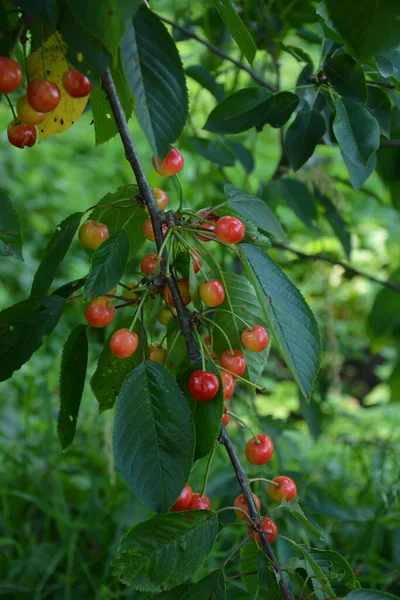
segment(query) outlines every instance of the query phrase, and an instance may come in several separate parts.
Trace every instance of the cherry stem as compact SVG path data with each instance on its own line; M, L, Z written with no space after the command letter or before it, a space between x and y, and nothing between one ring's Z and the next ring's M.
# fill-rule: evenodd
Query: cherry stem
M250 524L254 525L254 522L250 516L245 510L238 507L230 506L227 507L224 507L215 512L217 513L216 514L229 510L238 511L242 513L246 516L246 518L250 523Z
M180 233L174 229L173 232L175 236L179 241L188 251L190 256L196 263L200 271L206 280L208 281L209 278L200 265L198 261L200 259L193 253L192 255L191 251L192 247L186 241Z
M65 49L57 32L56 30L54 33L58 45L63 55L64 59L67 64L68 68L72 67L71 66L66 54Z
M6 94L4 94L5 97L7 101L12 112L14 121L18 121L14 108L10 99L8 95Z
M260 443L257 437L254 433L254 432L247 423L240 418L237 414L229 410L226 412L234 418L250 431L250 432L255 440L256 440Z
M233 354L233 349L230 341L228 336L224 330L223 331L222 327L217 324L213 320L208 318L208 317L203 316L202 319L208 322L218 329L220 331L227 342L227 343L232 356Z
M271 484L275 486L275 487L279 487L281 485L277 482L264 478L253 478L248 480L250 484L257 481L263 481Z
M47 70L45 53L44 38L44 26L43 24L41 30L42 50L42 57L43 75L43 79L46 80L47 80Z
M204 494L205 496L207 484L212 461L214 455L215 449L210 453L210 454L208 459L205 473L203 483L202 489L200 493L200 494L203 498Z
M242 541L237 544L225 560L222 565L221 567L222 571L226 566L229 561L236 553L247 541L250 537L251 533L249 533Z
M131 325L129 329L130 332L132 332L140 315L142 306L143 306L146 300L149 293L148 289L143 295L141 299Z
M182 332L178 331L172 343L168 348L167 354L165 359L164 363L166 366L169 357L179 337L181 333Z
M253 387L261 392L265 392L265 388L259 386L229 370L219 365L216 365L218 369L225 371L229 373L234 376L234 378L245 383L250 386Z
M183 191L179 176L176 174L174 175L174 180L177 184L179 196L179 204L178 209L179 213L182 209L183 205Z
M224 312L229 314L243 322L246 326L247 328L251 329L252 327L249 323L245 321L242 317L236 314L232 311L227 309L217 308L211 308L206 310L205 309L204 314L205 314L209 312Z
M203 341L198 331L196 330L194 330L194 332L198 340L199 346L202 350L203 344ZM201 352L202 370L206 372L205 355L203 351L202 351Z
M165 236L162 244L158 251L157 256L157 258L161 258L165 248L166 248L167 243L170 238L172 231L173 230L168 230Z

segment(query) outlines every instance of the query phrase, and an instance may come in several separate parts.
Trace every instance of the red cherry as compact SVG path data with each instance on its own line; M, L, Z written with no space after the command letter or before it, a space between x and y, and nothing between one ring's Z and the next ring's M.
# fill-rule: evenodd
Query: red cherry
M191 302L191 298L189 290L189 283L188 279L178 279L177 282L178 287L184 304L186 305ZM163 296L166 303L175 308L175 304L170 290L168 284L164 284Z
M158 188L152 188L152 191L157 205L161 210L165 210L165 209L168 205L168 196L165 191L162 190ZM147 207L145 207L144 212L149 213L149 211Z
M190 252L190 256L191 254L193 268L195 273L198 273L203 264L202 257L201 253L196 249L191 247Z
M62 77L62 81L64 89L68 95L74 98L82 98L87 96L90 94L92 87L90 80L84 75L74 68L72 68L68 71L64 72Z
M22 82L23 78L23 73L21 68L18 63L8 57L0 56L0 93L10 93L14 91L19 87Z
M237 496L234 502L234 506L243 510L248 514L249 514L248 505L244 497L244 494L239 494L241 495ZM258 510L260 510L261 504L259 497L255 494L252 494L253 498ZM243 513L239 511L235 511L236 516L240 519L243 520L247 521L246 517Z
M206 402L210 401L217 395L219 388L219 381L217 376L213 373L198 370L193 372L190 376L189 381L189 393L196 401Z
M231 216L222 216L218 221L215 226L215 235L218 240L224 243L229 244L233 244L238 243L244 238L246 231L245 224L244 226L243 222L236 218Z
M285 496L288 502L297 496L297 488L295 482L290 478L286 476L276 476L272 481L279 484L279 486L276 486L272 483L269 485L268 492L271 497L277 502L281 502Z
M262 465L270 461L274 451L274 446L272 441L267 435L263 434L258 434L257 437L258 443L255 438L251 438L246 444L245 451L246 457L250 463L257 465Z
M199 287L199 295L201 299L206 305L210 307L214 307L218 306L224 302L225 296L225 291L224 287L220 281L215 279L210 280L202 282Z
M154 343L149 346L148 353L148 360L149 360L163 364L167 355L167 351L166 349L159 346L158 344Z
M267 538L270 543L274 542L277 536L278 530L276 524L271 519L267 517L262 517L262 526L266 534ZM255 533L253 525L248 527L248 532L253 534L250 535L250 539L259 544L261 544L261 542L259 533Z
M172 147L170 151L162 162L158 157L157 162L153 156L152 162L154 167L157 172L163 176L171 176L176 174L182 170L184 165L184 161L183 157L181 153L176 147Z
M89 324L95 327L105 327L112 322L115 316L115 308L111 300L104 296L100 296L102 297L97 298L90 302L86 308L85 313L85 317Z
M18 148L23 148L26 146L30 147L34 145L36 141L37 135L35 126L28 125L24 124L18 124L15 120L8 124L7 133L9 142L14 146Z
M190 485L186 484L182 491L180 495L170 510L173 511L183 511L187 509L192 499L192 489Z
M230 350L226 350L221 354L220 361L220 365L224 368L236 375L242 376L246 370L246 361L244 356L241 352L237 350L233 350L233 355Z
M110 347L111 351L116 357L121 358L128 358L134 354L138 346L138 337L136 333L131 332L127 329L121 329L114 332L110 340Z
M101 223L97 223L93 220L88 220L80 226L78 235L79 241L82 246L90 249L95 250L109 237L109 231L106 225Z
M227 412L228 409L226 404L224 404L224 413L222 417L222 422L224 426L226 426L228 425L230 420L230 416Z
M173 317L174 316L170 309L166 308L162 308L160 312L158 318L159 321L162 325L167 326L169 322Z
M156 272L160 262L160 260L157 255L158 254L152 253L144 257L141 263L140 269L143 274L152 275Z
M241 337L241 341L244 347L249 350L255 352L260 352L264 350L268 345L269 337L268 333L263 327L259 325L255 325L254 327L246 329L242 332Z
M221 373L220 373L223 385L224 400L227 400L231 398L234 392L234 380L233 376L229 373L225 371L221 371Z
M193 493L192 496L191 500L189 504L186 508L186 510L210 510L211 508L211 504L209 498L206 496L201 496L201 495L197 493Z
M53 111L58 105L61 99L60 91L58 87L54 82L50 82L46 80L34 79L28 84L27 91L27 96L30 106L36 111L45 113Z
M46 113L42 112L37 112L31 107L29 103L26 94L18 99L17 104L17 115L20 122L29 125L36 125L41 123L46 117Z

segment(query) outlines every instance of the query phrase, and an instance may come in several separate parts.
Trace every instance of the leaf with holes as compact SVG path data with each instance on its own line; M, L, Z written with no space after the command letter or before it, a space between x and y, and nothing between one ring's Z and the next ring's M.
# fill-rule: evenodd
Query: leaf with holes
M311 394L312 388L320 367L322 348L321 339L316 320L312 312L299 291L268 255L257 248L246 244L241 244L241 251L244 264L247 275L254 285L264 314L282 356L304 395L309 398Z
M326 132L326 125L324 117L318 112L307 107L298 112L295 119L288 129L285 136L285 146L291 168L296 171L302 167L312 155L318 143Z
M62 449L64 449L71 444L75 436L76 426L85 380L88 356L88 350L87 329L86 325L78 325L70 334L63 350L60 377L60 411L58 419L57 429Z
M129 257L129 237L124 228L122 228L114 233L99 246L93 255L92 260L91 268L84 287L84 295L86 299L91 299L96 298L112 289L118 284L122 277Z
M173 40L163 24L155 13L142 5L138 10L121 43L122 58L128 82L136 99L135 112L141 127L147 138L154 156L163 159L168 152L172 143L178 138L186 122L188 111L188 96L184 72L178 51Z
M14 210L10 201L5 191L0 189L0 257L5 257L10 256L23 261L22 250L22 238L20 226L17 214Z
M233 6L231 0L214 0L214 4L218 11L222 19L236 43L250 64L252 65L257 51L256 45L252 36Z
M113 438L116 464L124 479L135 494L157 512L166 512L176 500L187 481L192 467L194 444L194 432L188 405L175 380L165 367L153 361L144 361L126 377L118 397Z
M333 125L333 130L339 145L343 153L355 164L365 168L372 156L379 147L380 137L380 130L378 122L365 106L346 99L339 99L335 101L336 113Z
M209 115L203 129L214 133L229 134L241 133L259 125L263 122L267 108L267 103L271 95L267 90L257 87L249 87L234 92L216 106Z

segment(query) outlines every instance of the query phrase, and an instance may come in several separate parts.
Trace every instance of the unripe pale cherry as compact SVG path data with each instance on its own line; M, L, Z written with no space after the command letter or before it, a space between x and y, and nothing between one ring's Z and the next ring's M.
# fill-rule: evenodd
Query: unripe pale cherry
M18 63L8 57L0 56L0 93L11 93L17 89L22 82L23 78L23 73L21 68Z
M85 317L89 324L95 327L100 328L105 327L112 322L115 317L115 307L110 299L104 296L102 296L91 301L87 306L85 312Z
M210 510L211 508L211 503L208 497L206 496L202 496L198 493L193 493L192 496L191 500L189 504L186 508L186 510Z
M249 513L248 505L244 497L243 493L236 497L236 498L234 502L234 507L244 510L248 515ZM261 502L259 498L256 494L251 494L253 495L253 499L256 505L258 510L260 510L261 506ZM239 519L247 521L247 519L245 515L240 511L235 511L235 514Z
M156 203L159 209L164 210L168 205L168 196L165 191L164 191L159 188L152 188L152 190L154 197ZM149 213L147 206L144 209L146 213Z
M170 510L173 511L183 511L187 509L191 501L192 497L192 489L190 485L186 484L182 491L180 495Z
M108 228L105 224L101 223L97 223L93 220L88 220L80 226L78 235L79 241L82 246L92 250L96 250L109 236L109 232Z
M159 157L157 160L153 157L152 161L155 169L160 175L165 176L171 176L176 174L182 170L184 165L184 161L183 157L181 153L176 147L172 147L170 151L162 162Z
M215 235L218 240L226 244L233 244L238 243L243 240L246 232L246 228L242 221L234 217L230 216L222 216L218 221L215 226Z
M211 280L202 282L199 287L199 295L201 299L206 305L210 307L214 307L218 306L224 302L225 296L225 290L223 285L220 281L216 279Z
M144 274L151 275L155 274L160 263L160 258L158 258L157 254L153 253L146 255L141 262L141 264L140 268L142 273Z
M92 85L89 79L75 68L71 68L63 74L62 81L64 89L69 96L75 98L83 98L89 95L92 89Z
M35 144L37 137L37 133L36 128L37 127L21 123L19 125L15 120L9 123L7 129L7 133L8 141L14 146L18 148L31 147Z
M229 349L224 351L221 355L220 360L220 365L225 369L232 372L235 375L241 376L245 373L246 369L246 361L243 353L237 350L233 349L233 354Z
M263 327L259 325L255 325L254 327L246 329L242 332L241 337L241 341L244 347L249 350L255 352L260 352L264 350L267 346L269 341L269 336L267 331Z
M285 497L288 502L297 496L297 488L295 482L290 478L286 476L277 476L271 480L274 482L280 485L279 486L273 485L275 483L270 483L268 490L269 495L277 502L281 502Z
M257 438L251 438L247 443L245 449L245 454L248 461L253 464L257 465L261 465L265 464L271 460L274 450L274 446L272 441L267 435L263 434L258 434Z
M37 79L32 79L27 87L27 97L30 105L35 111L47 113L53 111L58 105L61 99L61 93L56 83L45 80Z
M110 347L111 351L116 357L121 358L128 358L134 354L138 346L138 338L137 334L128 330L126 328L115 331L111 337L110 342Z
M174 316L170 309L166 308L162 308L159 314L158 319L158 320L162 325L167 326L169 322L173 317Z
M17 115L19 120L23 123L27 125L35 125L39 124L46 118L47 114L43 112L39 112L34 110L29 103L26 94L18 99L17 104Z
M219 388L219 381L217 376L213 373L205 371L197 370L190 375L188 385L190 394L195 400L203 402L209 402L217 395Z
M177 280L177 284L184 304L187 305L191 302L191 298L189 290L189 283L188 279L183 278ZM175 308L175 303L168 285L167 282L164 286L163 295L165 302L171 306Z
M149 346L148 351L148 357L147 355L148 360L149 360L163 364L167 355L167 350L164 348L155 343L154 343Z
M223 387L224 400L227 400L231 398L234 392L234 380L233 376L229 373L225 371L221 371L220 375L222 380L223 386Z
M262 526L267 538L270 543L274 542L277 536L278 530L276 524L271 519L267 517L262 517ZM250 534L250 539L260 545L261 541L259 533L254 532L254 527L249 525L248 530Z

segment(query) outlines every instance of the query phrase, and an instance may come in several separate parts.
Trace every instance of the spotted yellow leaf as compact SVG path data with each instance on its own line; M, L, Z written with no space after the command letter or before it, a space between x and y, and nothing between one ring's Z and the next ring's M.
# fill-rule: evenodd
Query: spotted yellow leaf
M56 109L49 113L44 120L38 127L41 140L43 140L50 135L61 133L70 128L78 119L81 115L88 101L88 97L84 98L73 98L66 93L62 84L62 74L70 68L64 54L66 47L61 36L58 32L57 35L52 35L45 43L45 57L47 76L48 80L57 84L61 93L61 99L59 104ZM44 79L44 72L42 47L30 55L27 60L27 71L29 80L37 78Z

